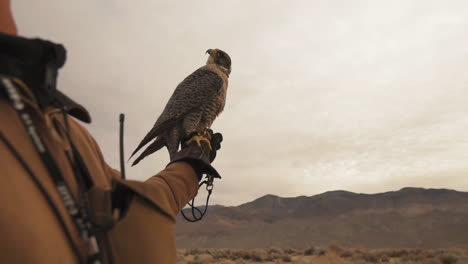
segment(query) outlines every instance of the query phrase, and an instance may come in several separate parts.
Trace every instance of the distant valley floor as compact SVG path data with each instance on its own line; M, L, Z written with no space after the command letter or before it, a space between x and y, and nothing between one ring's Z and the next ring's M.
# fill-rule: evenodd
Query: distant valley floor
M450 249L377 249L355 248L347 248L334 245L326 247L312 247L302 250L282 248L252 249L178 249L178 264L208 264L212 263L223 264L242 264L259 263L278 264L282 263L305 264L311 263L316 264L358 264L377 263L400 264L468 264L468 248Z

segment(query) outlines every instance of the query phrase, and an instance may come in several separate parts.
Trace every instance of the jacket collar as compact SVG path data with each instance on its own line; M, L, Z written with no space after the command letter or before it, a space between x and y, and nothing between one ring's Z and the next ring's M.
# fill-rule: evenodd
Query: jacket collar
M39 106L43 111L49 107L55 107L64 109L71 115L84 122L89 123L92 121L88 111L84 107L56 89L56 82L58 75L58 71L64 64L66 60L66 50L62 45L39 39L29 39L0 33L0 74L17 78L23 81L33 94Z

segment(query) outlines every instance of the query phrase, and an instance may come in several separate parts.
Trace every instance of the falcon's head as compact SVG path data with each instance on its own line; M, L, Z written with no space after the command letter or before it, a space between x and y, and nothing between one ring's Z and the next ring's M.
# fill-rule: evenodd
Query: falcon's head
M225 52L219 49L209 49L205 52L210 55L208 59L207 64L216 64L226 69L227 70L227 74L229 75L231 71L231 60L228 54Z

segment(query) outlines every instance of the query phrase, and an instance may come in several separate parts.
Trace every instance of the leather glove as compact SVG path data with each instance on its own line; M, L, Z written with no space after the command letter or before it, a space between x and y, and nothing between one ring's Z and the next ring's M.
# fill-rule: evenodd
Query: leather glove
M205 174L209 177L214 178L221 178L218 172L211 165L216 156L217 150L221 149L221 143L223 138L221 133L215 133L214 135L211 129L207 129L202 133L193 133L181 142L182 149L179 152L175 154L173 158L169 164L179 161L184 161L190 164L194 169L197 175L199 182L202 178L203 174Z

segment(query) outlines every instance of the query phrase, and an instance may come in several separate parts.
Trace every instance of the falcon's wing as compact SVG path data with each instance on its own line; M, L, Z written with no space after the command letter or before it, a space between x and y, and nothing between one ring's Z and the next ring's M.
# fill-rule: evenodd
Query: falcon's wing
M212 71L200 68L184 79L176 88L165 108L153 127L139 144L132 154L130 158L145 145L160 134L163 131L185 117L190 112L208 102L222 89L223 83L222 78Z

